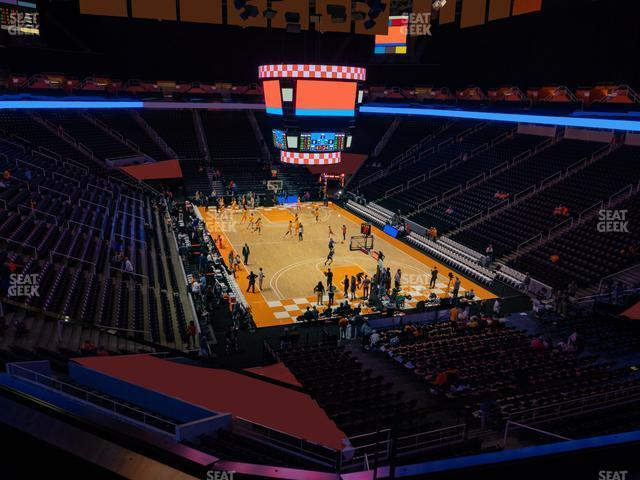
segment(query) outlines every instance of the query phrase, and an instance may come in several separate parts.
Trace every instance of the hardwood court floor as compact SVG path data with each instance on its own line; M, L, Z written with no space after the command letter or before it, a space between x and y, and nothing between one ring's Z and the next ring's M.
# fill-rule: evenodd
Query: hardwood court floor
M376 272L376 262L373 257L359 251L349 251L350 236L360 235L360 218L332 203L328 207L320 206L320 221L316 223L310 202L302 205L299 217L304 229L304 240L299 241L296 234L284 238L289 220L294 220L296 207L269 207L256 209L254 213L255 218L261 217L263 221L262 233L258 234L247 228L247 222L241 223L242 212L228 209L220 216L213 208L201 210L207 228L214 239L220 234L223 239L222 255L226 264L230 249L240 254L243 245L247 243L251 251L248 262L237 275L237 281L244 292L247 288L249 271L256 273L261 266L266 276L261 292L256 284L256 293L244 293L251 307L256 326L261 327L294 323L297 316L316 303L313 287L320 281L324 281L326 268L324 264L328 250L329 226L333 230L336 243L334 261L330 267L334 274L334 283L340 291L345 274L349 277L363 271L371 277ZM428 287L431 268L436 264L440 273L437 285L432 291L441 296L448 295L447 278L450 269L428 256L397 240L390 237L374 227L374 250L383 252L385 256L385 265L391 268L393 275L399 267L402 272L402 290L413 297L405 303L407 308L414 307L418 301L426 299L430 291ZM461 277L461 294L472 288L479 299L494 299L495 295L468 279ZM342 243L342 224L347 226L346 242ZM344 300L342 293L336 293L336 303ZM352 304L360 303L361 299L357 298ZM324 305L328 302L325 294Z

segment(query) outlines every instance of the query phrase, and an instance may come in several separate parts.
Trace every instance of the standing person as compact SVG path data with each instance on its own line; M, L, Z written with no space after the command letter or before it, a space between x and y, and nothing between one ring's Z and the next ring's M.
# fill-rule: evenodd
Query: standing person
M491 244L489 244L486 248L485 252L489 262L493 262L494 258L494 254L493 245Z
M324 291L325 291L323 283L320 280L317 285L314 288L314 293L316 293L317 299L317 305L322 305L323 303L323 299Z
M302 224L300 223L298 226L298 237L299 241L302 241L303 239L304 228Z
M316 205L314 208L313 212L315 217L315 222L318 223L319 223L320 219L320 210L318 206Z
M248 261L250 253L250 251L249 247L247 243L245 243L242 249L242 253L244 260L244 264L247 265L248 265Z
M370 291L371 280L368 276L366 274L363 280L363 297L368 299Z
M332 283L329 283L327 288L328 298L328 305L329 307L333 306L334 302L334 299L336 288Z
M196 342L195 338L197 333L197 329L194 321L190 321L188 326L187 329L186 336L187 334L187 341L189 348L195 347L196 343Z
M126 281L131 281L133 277L132 275L134 271L134 268L129 258L125 256L124 259L124 263L125 277Z
M256 293L255 290L255 285L256 279L258 276L252 271L250 271L250 274L246 277L249 281L248 287L246 291L247 292L252 291L252 293Z
M284 234L283 239L289 237L287 236L292 237L293 235L293 222L290 220L288 224L286 233Z
M342 239L343 237L342 243L345 243L346 239L347 232L347 228L345 224L343 224L342 227Z
M399 291L401 287L401 280L402 276L401 271L402 270L398 269L394 277L394 288L398 290Z
M264 290L263 289L263 284L265 277L265 275L261 266L259 269L258 278L258 282L260 291Z
M346 274L343 281L344 293L344 297L348 299L348 296L350 283L349 279L347 275Z
M333 283L333 273L329 267L325 273L327 286L332 285Z
M258 233L258 235L261 235L262 219L261 217L258 217L255 223L255 226L254 231Z
M438 277L438 269L435 265L431 271L431 277L429 287L431 289L435 288L436 286L437 281Z
M350 287L351 299L354 300L355 300L356 296L357 285L357 281L355 276L351 276L350 283Z
M461 283L459 277L456 276L455 279L453 286L453 290L452 294L454 299L457 299Z
M331 240L333 240L334 233L331 226L329 224L328 229L328 235Z

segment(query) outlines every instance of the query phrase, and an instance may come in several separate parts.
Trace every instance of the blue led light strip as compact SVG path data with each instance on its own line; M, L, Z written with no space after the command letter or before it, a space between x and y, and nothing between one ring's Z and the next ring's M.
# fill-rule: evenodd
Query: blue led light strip
M577 117L555 116L497 113L473 111L438 109L402 107L368 106L364 105L360 107L360 113L373 113L397 115L412 115L468 119L498 121L520 123L527 123L547 125L577 127L640 132L640 121L623 120Z
M14 101L0 101L0 109L103 109L126 108L143 108L144 104L140 101L44 101L22 100Z

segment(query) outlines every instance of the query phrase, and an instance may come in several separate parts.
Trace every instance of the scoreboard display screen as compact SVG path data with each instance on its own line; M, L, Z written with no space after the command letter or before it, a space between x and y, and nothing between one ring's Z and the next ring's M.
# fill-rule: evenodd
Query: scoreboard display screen
M285 132L281 130L274 129L272 132L273 134L273 142L275 147L281 150L286 150L287 148L287 136Z
M345 148L345 133L317 132L312 132L310 133L302 133L300 139L300 150L307 152L328 152L343 151Z

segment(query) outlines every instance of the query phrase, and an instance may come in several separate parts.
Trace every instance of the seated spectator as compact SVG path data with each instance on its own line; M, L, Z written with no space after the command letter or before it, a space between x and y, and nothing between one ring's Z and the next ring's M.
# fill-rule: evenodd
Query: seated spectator
M380 336L378 332L374 329L371 334L370 337L370 348L373 350L377 348L377 344L378 344L380 340Z
M91 340L86 339L80 348L81 353L85 354L86 355L91 355L96 354L97 350L96 346L90 341Z

